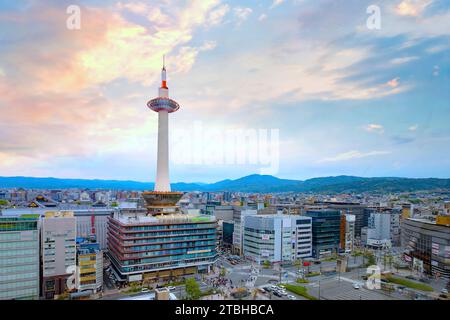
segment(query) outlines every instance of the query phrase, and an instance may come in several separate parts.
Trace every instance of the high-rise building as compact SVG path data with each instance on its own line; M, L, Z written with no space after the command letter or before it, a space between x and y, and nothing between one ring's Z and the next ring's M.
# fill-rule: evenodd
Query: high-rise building
M169 177L168 154L168 114L175 112L179 109L178 103L169 98L169 91L166 78L166 69L164 63L162 71L162 81L158 97L149 101L147 105L150 109L158 113L157 173L154 191L142 193L146 209L125 209L115 213L109 220L108 227L108 241L109 255L112 265L112 269L119 281L129 282L138 281L152 281L161 278L203 272L208 272L217 259L217 223L214 216L194 214L183 214L177 204L184 193L171 191Z
M72 212L56 211L54 212L47 212L42 220L41 235L42 274L42 296L46 299L54 299L56 295L59 295L71 289L67 285L67 281L70 275L74 274L76 269L76 219Z
M306 211L305 216L312 217L312 257L319 258L339 252L341 215L340 211L336 210L323 209L323 210Z
M245 220L246 216L255 215L257 214L257 210L251 209L247 209L244 207L234 207L233 219L234 223L233 238L233 243L232 250L234 254L238 255L242 255L243 251L243 239Z
M347 202L324 202L329 209L338 210L343 214L351 214L355 216L355 237L360 238L361 236L361 228L367 226L367 216L364 215L365 206L359 203Z
M311 218L302 216L276 215L252 215L246 217L244 223L243 250L243 255L247 258L259 263L267 261L274 263L291 263L300 259L311 257L312 253L312 233Z
M0 300L5 300L12 299L17 300L32 299L37 300L39 296L40 273L39 268L39 215L23 215L16 217L0 217Z

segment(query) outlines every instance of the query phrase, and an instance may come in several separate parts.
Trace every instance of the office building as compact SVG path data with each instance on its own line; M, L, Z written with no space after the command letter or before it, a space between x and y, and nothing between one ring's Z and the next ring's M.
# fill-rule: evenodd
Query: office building
M124 210L115 214L109 221L108 233L109 255L114 272L118 280L123 282L144 281L151 282L160 278L172 277L198 273L206 273L210 271L212 266L217 261L217 224L214 216L184 214L178 213L162 215L149 216L145 210Z
M222 226L222 243L224 247L231 248L233 244L234 223L234 221L223 221Z
M444 278L450 281L450 223L446 225L445 220L432 221L425 219L421 219L409 218L402 221L401 227L402 229L402 244L406 249L404 255L404 260L410 264L414 269L437 278Z
M311 257L312 253L312 231L311 218L300 216L278 215L255 215L246 217L244 222L243 253L245 257L258 263L262 263L266 261L273 263L291 263L297 260Z
M367 239L365 245L370 247L377 248L397 246L400 244L400 219L401 213L397 210L388 209L384 209L379 211L370 213L369 220L367 231Z
M337 210L341 212L341 214L351 214L355 216L355 237L360 239L361 235L361 228L367 226L367 221L368 215L365 216L364 213L366 207L360 203L346 202L323 202L328 206L326 207L333 210Z
M243 251L243 234L245 219L248 216L257 214L257 210L252 209L248 209L244 207L234 207L233 216L234 226L233 237L233 241L232 252L237 255L242 255Z
M46 299L53 299L58 295L62 294L72 289L67 284L69 276L75 273L76 267L76 219L72 212L56 211L54 212L47 212L42 220L41 235L42 274L42 296Z
M323 209L323 210L306 211L305 216L312 217L312 256L318 259L328 255L335 254L339 252L340 235L341 215L340 211L336 210Z
M23 215L16 217L0 217L0 300L37 300L39 296L40 277L39 264L39 215Z

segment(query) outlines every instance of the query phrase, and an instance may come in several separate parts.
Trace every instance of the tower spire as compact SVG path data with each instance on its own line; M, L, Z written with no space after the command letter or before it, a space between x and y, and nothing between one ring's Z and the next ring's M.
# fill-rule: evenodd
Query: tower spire
M163 55L163 65L161 79L162 77L162 83L161 88L166 89L168 89L167 84L166 72L165 63L165 55Z

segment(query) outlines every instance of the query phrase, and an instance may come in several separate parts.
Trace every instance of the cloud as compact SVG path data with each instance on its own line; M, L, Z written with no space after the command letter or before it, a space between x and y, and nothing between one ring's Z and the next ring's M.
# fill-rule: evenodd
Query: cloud
M419 59L419 57L415 56L411 56L407 57L397 58L391 60L390 63L396 65L400 64L404 64Z
M251 8L245 7L247 8L240 7L236 7L233 9L234 13L234 14L238 21L237 20L237 25L239 25L245 21L250 16L253 11Z
M208 18L208 23L213 26L218 25L223 21L223 19L230 10L230 8L228 4L224 4L211 11Z
M121 2L117 3L117 8L120 10L127 10L133 13L138 14L145 14L149 9L148 5L146 3L140 2L130 2L124 3Z
M284 2L284 0L273 0L273 2L270 8L270 9L274 8L278 6Z
M266 19L267 17L267 15L266 14L262 14L258 17L258 21L262 21Z
M401 16L410 16L415 17L420 16L423 12L432 2L432 0L403 0L397 5L395 10L396 14L400 15Z
M364 129L369 132L373 132L381 134L385 133L384 132L384 127L382 125L378 124L369 124L365 126Z
M392 79L387 82L386 85L387 86L393 88L395 88L399 86L399 82L400 78L398 77L393 79Z
M411 126L407 129L410 131L414 132L418 129L419 125L417 124Z
M336 155L332 157L330 157L324 158L318 161L319 163L330 162L334 162L345 161L355 159L365 158L375 156L386 155L392 153L388 151L378 151L362 152L354 150L351 151L347 152Z

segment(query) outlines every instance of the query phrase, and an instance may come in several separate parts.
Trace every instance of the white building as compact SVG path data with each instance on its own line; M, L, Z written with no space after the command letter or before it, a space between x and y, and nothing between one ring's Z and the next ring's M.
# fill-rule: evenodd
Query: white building
M43 283L43 296L47 299L53 299L55 295L59 295L65 292L67 288L68 277L75 272L76 266L76 219L73 212L56 212L47 212L42 220L41 235L42 269Z
M257 210L252 209L248 209L237 207L235 206L233 216L234 223L233 240L233 244L232 249L234 254L242 255L243 249L242 245L243 243L243 233L245 218L248 216L257 214Z
M293 262L300 259L311 257L312 253L312 222L311 217L282 215L251 215L245 217L244 223L243 250L244 256L259 263L266 261L270 261L272 263Z
M343 243L341 244L341 248L345 250L346 253L349 253L353 251L354 246L355 234L355 230L356 216L351 214L346 214L344 215L345 219L345 227Z
M368 221L367 238L367 245L373 247L381 247L385 246L389 247L398 242L399 238L399 215L389 211L390 212L379 212L371 213Z

